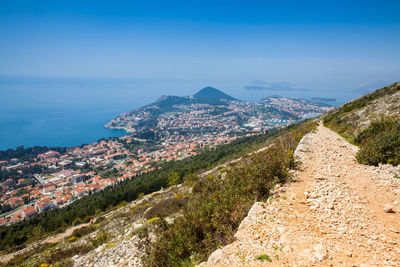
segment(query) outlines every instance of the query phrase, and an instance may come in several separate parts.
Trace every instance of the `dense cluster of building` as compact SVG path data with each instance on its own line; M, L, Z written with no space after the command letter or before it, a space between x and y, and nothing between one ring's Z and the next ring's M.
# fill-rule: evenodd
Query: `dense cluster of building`
M165 112L152 116L151 114L157 113L157 106L151 106L145 107L136 111L122 114L107 125L108 128L123 129L132 133L139 133L146 130L157 131L159 136L166 138L178 131L181 135L190 134L209 134L222 132L231 134L247 132L263 132L272 128L283 127L297 121L295 114L283 114L276 109L266 109L264 104L236 101L231 101L226 105L217 105L193 103L186 105L174 105L171 111Z
M264 98L259 102L267 107L275 108L280 110L294 115L298 118L306 118L310 114L319 114L323 113L332 109L333 107L324 104L313 102L307 100L294 97L271 96L271 97Z
M161 161L180 160L195 155L197 150L206 147L211 148L223 143L227 143L237 138L223 134L215 135L194 136L190 138L183 139L177 136L170 136L169 140L165 141L154 150L140 149L129 151L122 143L130 143L134 135L121 136L116 142L111 140L98 142L80 147L72 147L64 154L54 151L49 151L39 155L31 162L18 163L16 159L2 162L2 169L5 170L11 166L18 169L39 165L44 167L46 173L34 173L27 179L19 179L17 183L12 179L8 179L0 183L0 204L12 206L13 211L2 214L0 225L9 225L27 219L45 210L63 207L92 192L103 190L118 183L132 178L138 175L155 170L155 163ZM118 170L110 175L103 176L110 170ZM34 179L34 183L23 184L27 181Z
M146 131L157 131L158 136L165 138L178 131L182 134L205 133L210 133L223 132L233 134L240 132L262 132L274 128L287 126L303 118L307 118L310 114L315 115L323 113L332 108L329 106L297 98L292 98L274 96L263 99L257 103L233 100L228 100L218 104L190 102L185 102L185 98L173 97L167 97L164 99L143 107L139 109L124 113L105 125L106 128L119 129L124 129L128 132L135 133L140 133ZM183 103L173 104L174 101Z

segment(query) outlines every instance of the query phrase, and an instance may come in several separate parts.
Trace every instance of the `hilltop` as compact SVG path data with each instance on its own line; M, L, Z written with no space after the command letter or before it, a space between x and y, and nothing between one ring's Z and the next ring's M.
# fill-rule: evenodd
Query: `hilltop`
M187 97L171 96L164 95L159 98L156 102L149 105L155 105L161 109L173 109L173 105L186 104L198 104L221 105L227 105L231 101L238 101L238 100L230 96L215 88L211 87L205 87L198 92L192 96Z
M238 101L238 100L230 96L215 88L211 87L205 87L195 94L193 95L193 99L197 100L199 103L202 102L206 104L215 103L223 104L223 101Z
M139 138L166 141L176 138L187 137L202 134L241 134L247 132L261 132L275 128L283 127L302 119L331 110L330 106L296 98L274 97L267 97L256 103L247 102L236 99L213 87L205 87L195 94L191 96L182 97L178 96L162 96L155 102L140 108L122 114L105 125L106 128L117 129L123 129L138 136Z

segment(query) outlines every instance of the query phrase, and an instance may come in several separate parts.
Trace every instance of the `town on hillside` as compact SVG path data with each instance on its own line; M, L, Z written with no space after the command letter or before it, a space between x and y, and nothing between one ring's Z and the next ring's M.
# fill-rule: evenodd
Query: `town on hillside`
M115 185L121 182L145 173L153 171L158 163L174 160L180 160L195 155L199 149L210 149L220 144L224 144L235 140L239 136L230 136L226 134L195 136L190 138L174 135L170 136L168 140L155 146L149 145L145 142L132 149L132 143L137 142L133 134L111 140L104 140L79 147L68 148L64 154L51 150L38 155L31 161L20 162L16 157L6 161L0 161L1 173L5 176L9 173L10 178L2 177L0 185L0 203L3 213L0 220L0 225L9 225L29 218L41 212L51 209L63 207L72 203L79 198ZM246 133L247 137L257 133ZM8 207L9 211L3 208Z
M114 119L105 125L106 128L115 129L123 129L131 133L136 133L138 137L148 139L163 140L168 138L172 134L178 131L180 135L187 135L207 133L212 134L223 132L234 134L249 131L263 132L278 127L283 127L303 119L321 114L332 109L329 105L313 102L299 98L274 96L267 97L256 103L237 100L217 89L210 87L205 87L196 94L188 97L168 96L164 96L155 102L138 109L124 113Z
M211 149L220 144L228 143L240 137L260 134L272 129L281 128L291 124L308 114L316 114L332 108L296 98L269 97L256 104L234 100L224 101L218 105L201 103L175 104L168 108L169 112L160 113L153 128L149 127L134 128L142 122L148 120L159 106L154 104L117 118L114 122L129 120L138 123L123 128L130 132L127 136L117 138L103 139L91 144L68 148L61 152L51 150L37 155L33 158L28 160L21 160L17 158L0 161L1 174L0 179L0 206L1 210L0 225L9 225L29 218L44 211L66 206L83 197L137 176L152 171L156 168L161 168L160 163L175 160L181 160L195 155L201 149Z

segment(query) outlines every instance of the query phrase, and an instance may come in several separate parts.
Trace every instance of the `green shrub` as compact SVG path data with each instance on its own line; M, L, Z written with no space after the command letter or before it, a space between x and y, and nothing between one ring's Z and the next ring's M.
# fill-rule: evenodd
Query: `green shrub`
M67 248L62 248L51 251L53 252L47 257L45 257L44 262L48 263L53 264L57 262L68 262L69 258L75 255L82 255L87 253L93 249L94 249L91 245L85 244L81 244L83 245L74 246Z
M382 133L388 130L391 130L395 125L396 124L392 121L382 121L378 122L372 122L369 127L357 135L357 136L354 140L355 144L363 145L369 142L374 139L377 135Z
M268 255L264 254L260 255L255 257L256 260L265 261L272 262L272 260Z
M356 158L359 163L376 166L381 163L396 165L400 164L400 122L386 121L372 123L366 130L365 130L358 135L355 140L361 147L356 156Z
M95 239L90 239L90 241L93 247L95 248L107 242L110 238L110 234L103 231L99 233L98 233Z
M93 226L88 226L77 229L73 231L72 236L75 236L79 238L86 235L91 233L96 230L96 227L92 225Z
M165 200L164 200L159 203L156 204L145 213L145 217L146 219L150 219L154 217L158 217L163 218L175 213L179 211L183 206L186 201L185 199L181 198L170 198Z

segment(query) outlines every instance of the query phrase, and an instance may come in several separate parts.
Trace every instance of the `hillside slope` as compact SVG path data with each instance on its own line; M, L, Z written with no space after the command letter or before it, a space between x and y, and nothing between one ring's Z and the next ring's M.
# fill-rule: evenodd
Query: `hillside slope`
M385 165L378 167L360 165L353 159L358 148L324 126L320 125L316 133L310 133L303 138L295 153L303 162L301 169L294 178L297 182L275 190L275 197L266 203L260 202L254 204L248 215L241 224L235 236L238 240L214 252L205 263L199 266L231 266L244 265L248 266L317 265L342 265L361 264L395 266L400 262L400 206L398 202L400 195L400 180L393 177L400 172L400 167Z
M353 143L360 147L360 151L356 154L356 158L359 163L370 165L389 164L400 165L400 83L396 83L375 91L362 97L352 101L330 112L323 116L323 120L325 125L337 132Z
M205 87L195 94L193 95L193 99L200 103L206 103L224 104L223 100L228 101L238 101L238 100L230 96L215 88L211 87Z
M349 102L327 113L323 116L324 124L343 135L353 138L368 127L371 122L384 119L400 119L400 83L395 83L391 85L380 89Z

